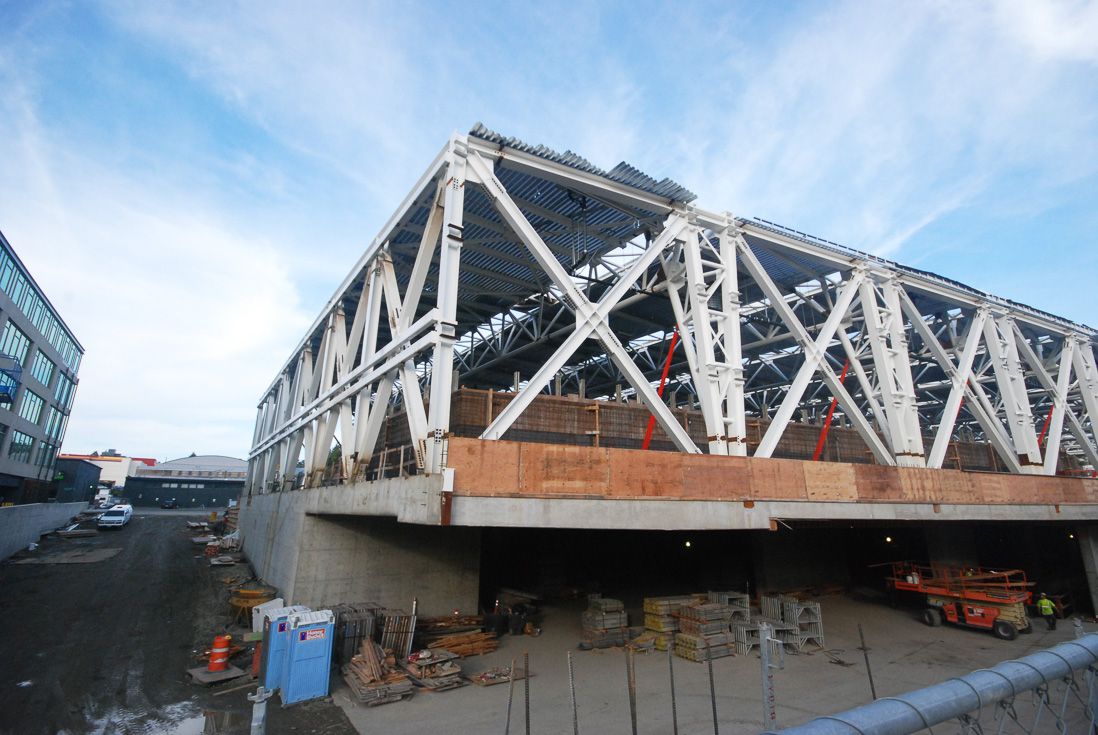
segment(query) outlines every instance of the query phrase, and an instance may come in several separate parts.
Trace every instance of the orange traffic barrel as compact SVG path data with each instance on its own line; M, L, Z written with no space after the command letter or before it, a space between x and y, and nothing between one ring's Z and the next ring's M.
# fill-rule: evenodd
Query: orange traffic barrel
M229 649L229 643L231 636L215 636L215 641L209 657L208 671L212 672L225 671L228 665Z

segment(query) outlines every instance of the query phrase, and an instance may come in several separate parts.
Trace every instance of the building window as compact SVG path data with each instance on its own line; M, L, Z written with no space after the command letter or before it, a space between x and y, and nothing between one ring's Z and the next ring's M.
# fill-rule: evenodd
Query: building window
M25 362L30 342L29 338L9 319L4 329L2 336L0 336L0 353L15 357L21 367Z
M31 372L32 376L45 386L48 386L52 378L56 365L45 356L43 352L39 349L36 353Z
M62 436L67 419L55 406L50 406L45 426L47 436L52 439L58 439Z
M55 398L61 409L66 411L70 408L75 386L74 382L62 373L59 379L57 387L55 391Z
M38 467L47 467L51 466L56 455L57 447L48 443L43 441L39 445L34 464Z
M167 483L162 483L162 487L167 488L169 488L171 484Z
M14 461L21 462L29 462L34 441L32 437L25 434L19 431L13 431L13 434L8 453L8 457Z
M198 489L203 489L204 487L204 483L200 483L196 485Z
M41 417L43 407L45 402L40 396L29 390L24 390L19 411L19 415L23 418L32 423L37 424Z

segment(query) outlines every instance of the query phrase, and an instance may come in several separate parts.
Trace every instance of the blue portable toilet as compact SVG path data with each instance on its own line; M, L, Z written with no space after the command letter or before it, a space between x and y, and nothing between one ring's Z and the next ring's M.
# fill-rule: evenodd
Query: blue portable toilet
M288 646L280 696L283 706L325 696L328 692L335 616L330 610L293 612L287 619L289 630Z
M297 605L272 609L264 611L263 644L260 661L260 684L266 689L273 691L278 689L282 686L288 640L290 633L288 618L291 614L309 610L306 606Z

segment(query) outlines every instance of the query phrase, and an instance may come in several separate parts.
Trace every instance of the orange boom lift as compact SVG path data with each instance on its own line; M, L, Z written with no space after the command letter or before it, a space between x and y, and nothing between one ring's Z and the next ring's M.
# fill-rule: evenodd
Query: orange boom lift
M960 625L991 630L995 636L1005 640L1013 640L1021 633L1030 633L1034 630L1024 608L1033 596L1028 588L1032 585L1021 570L997 570L975 567L947 567L933 564L906 561L892 563L892 576L887 582L892 589L922 593L926 595L927 606L921 619L929 626L938 626L946 621Z

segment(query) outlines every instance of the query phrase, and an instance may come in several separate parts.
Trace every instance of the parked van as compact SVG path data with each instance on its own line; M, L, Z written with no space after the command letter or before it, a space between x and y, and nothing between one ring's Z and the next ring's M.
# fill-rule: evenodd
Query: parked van
M120 528L127 524L131 518L132 514L132 506L128 504L118 504L107 510L99 516L97 523L99 528Z

